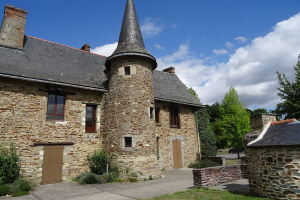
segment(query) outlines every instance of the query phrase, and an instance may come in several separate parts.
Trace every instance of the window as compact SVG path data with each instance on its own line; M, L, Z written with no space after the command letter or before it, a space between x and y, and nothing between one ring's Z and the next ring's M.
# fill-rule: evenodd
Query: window
M159 108L155 108L155 120L158 125L160 122L159 113L160 115L160 109Z
M132 147L132 137L124 137L124 141L125 147Z
M64 112L65 96L63 95L53 94L49 94L48 97L47 114L46 119L49 120L64 120Z
M154 113L153 115L154 109L155 108L150 107L150 118L153 119L154 117Z
M160 137L156 137L157 151L157 160L161 159L160 158L159 153L160 155L159 148L159 143Z
M177 108L171 107L170 110L170 127L179 127L180 125L179 113L179 109Z
M88 133L96 133L96 110L97 106L93 105L86 105L86 111L85 128L85 132Z
M126 75L130 75L131 74L130 67L131 66L126 66L125 68L124 66L125 74Z

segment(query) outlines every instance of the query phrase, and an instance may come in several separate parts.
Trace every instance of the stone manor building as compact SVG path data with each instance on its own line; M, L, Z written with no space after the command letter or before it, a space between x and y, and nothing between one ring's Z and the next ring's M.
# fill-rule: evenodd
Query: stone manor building
M87 43L80 50L30 36L24 35L27 11L8 5L5 8L0 34L0 143L8 143L13 142L16 146L20 156L23 176L29 178L35 182L45 184L72 180L77 175L88 170L87 156L98 149L106 149L121 170L129 169L131 173L135 173L141 179L148 178L150 174L154 178L160 176L160 169L184 168L195 159L200 147L193 115L193 111L203 106L189 92L186 87L175 74L175 69L171 67L161 71L155 70L157 66L156 60L145 48L133 0L127 0L118 46L110 57L101 56L90 52L90 48Z

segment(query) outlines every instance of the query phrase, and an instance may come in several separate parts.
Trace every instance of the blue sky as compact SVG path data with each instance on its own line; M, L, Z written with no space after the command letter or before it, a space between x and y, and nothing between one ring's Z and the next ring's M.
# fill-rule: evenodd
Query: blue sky
M145 45L152 55L157 58L159 70L172 66L176 67L176 73L187 86L195 88L203 104L211 104L217 101L221 101L230 87L234 87L238 92L241 101L248 107L252 109L262 107L273 109L280 100L277 95L278 84L276 70L286 74L292 81L294 72L293 67L297 62L300 51L300 0L189 0L185 1L173 0L134 0L143 34ZM114 49L119 36L126 0L71 0L0 0L0 9L4 10L4 5L8 4L28 10L28 15L25 34L77 48L88 42L95 53L109 56Z

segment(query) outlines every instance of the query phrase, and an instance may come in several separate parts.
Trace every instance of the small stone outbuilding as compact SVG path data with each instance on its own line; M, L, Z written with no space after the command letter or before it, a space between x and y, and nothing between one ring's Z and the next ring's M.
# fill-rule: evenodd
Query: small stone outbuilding
M246 155L249 174L249 181L250 191L269 198L276 199L300 199L300 122L295 120L286 120L284 121L267 123L258 137L247 145L246 150Z

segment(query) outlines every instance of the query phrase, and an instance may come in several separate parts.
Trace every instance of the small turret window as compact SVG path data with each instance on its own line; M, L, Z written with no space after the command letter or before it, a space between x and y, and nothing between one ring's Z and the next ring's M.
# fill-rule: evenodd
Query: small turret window
M132 147L132 137L124 137L124 141L125 147Z
M131 73L130 66L126 66L125 68L124 66L125 74L126 75L130 75Z

